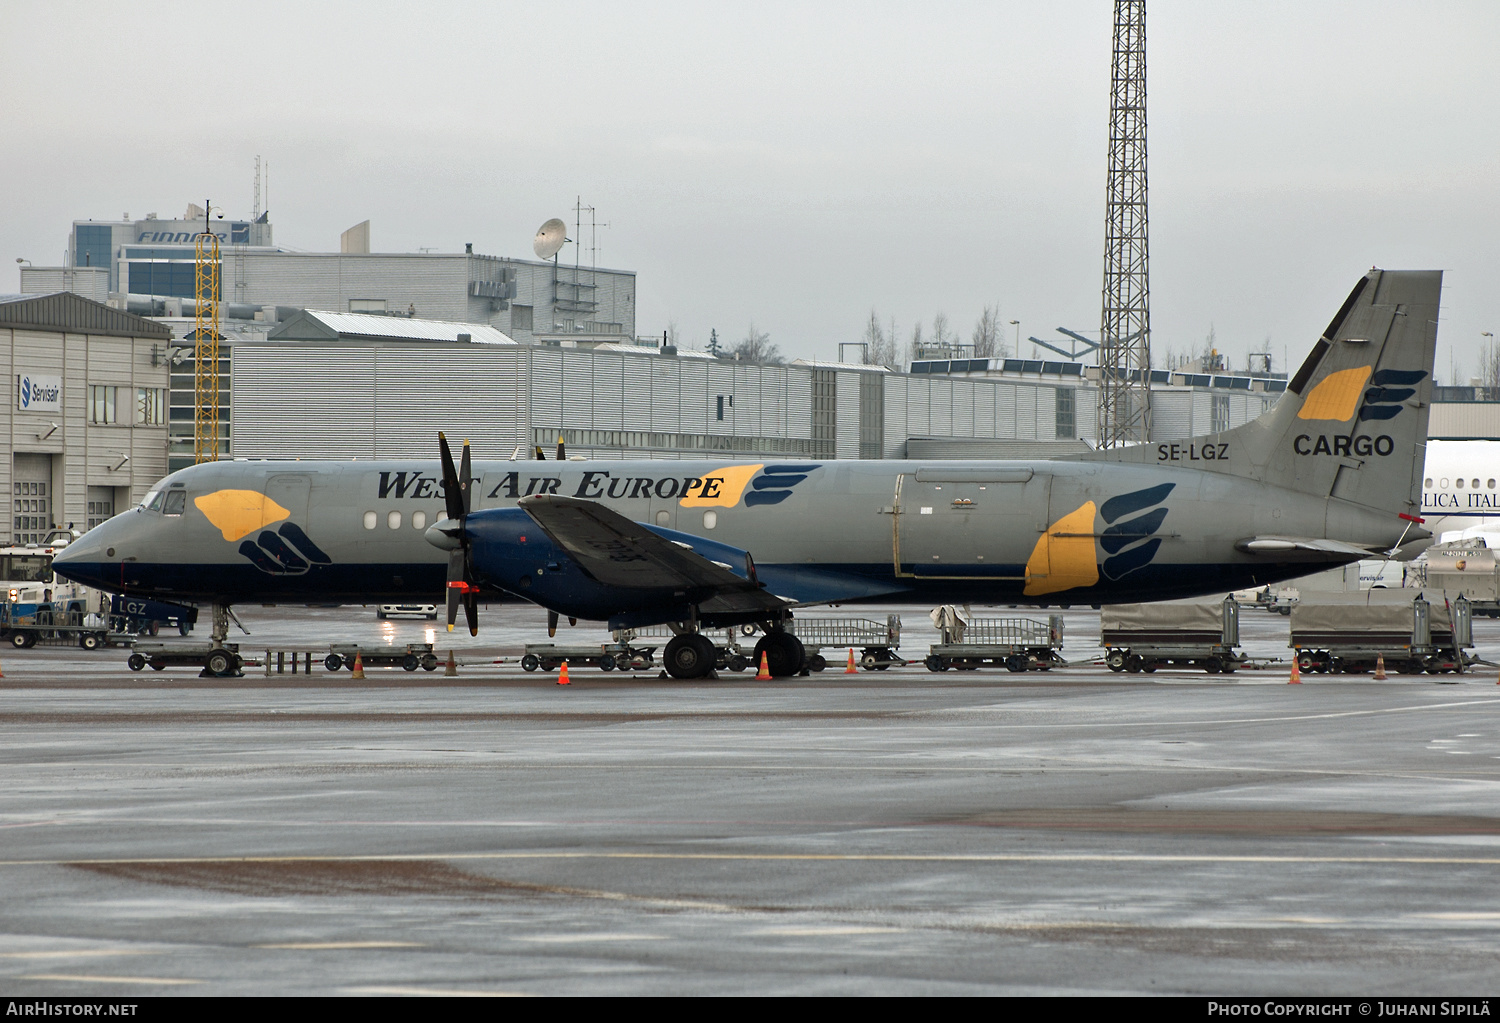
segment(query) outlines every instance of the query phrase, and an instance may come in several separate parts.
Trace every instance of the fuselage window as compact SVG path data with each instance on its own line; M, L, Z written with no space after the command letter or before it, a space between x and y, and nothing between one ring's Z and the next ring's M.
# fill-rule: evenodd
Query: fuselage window
M377 513L373 511L366 511L363 516L363 525L366 530L374 530L377 525Z
M1444 489L1448 488L1449 484L1449 480L1446 478L1442 478L1440 481L1440 488Z
M393 530L399 529L401 525L402 515L400 511L392 511L388 513L387 520L388 527Z
M425 528L426 524L426 513L423 511L417 511L412 514L411 520L413 528L419 530Z
M717 513L714 511L705 511L703 517L703 525L705 529L715 529L717 522Z
M1472 488L1479 488L1480 484L1480 480L1476 478L1477 479L1473 479L1471 484Z
M1433 481L1432 478L1426 478L1424 482L1424 488L1431 489L1433 485Z
M1496 488L1496 480L1492 478L1487 480L1488 489L1492 490Z
M181 516L185 509L186 495L184 490L176 489L167 492L163 511L165 515L174 516Z
M1464 481L1461 477L1455 480L1455 485L1457 489L1464 489Z

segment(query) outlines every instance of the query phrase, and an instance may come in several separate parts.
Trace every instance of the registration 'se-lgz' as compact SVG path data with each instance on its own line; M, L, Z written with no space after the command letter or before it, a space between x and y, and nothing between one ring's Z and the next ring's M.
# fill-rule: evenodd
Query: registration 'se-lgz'
M55 560L58 573L103 589L215 607L215 636L222 643L232 602L388 602L447 593L450 628L461 605L474 631L477 602L506 594L532 601L560 616L607 621L614 627L669 623L677 634L665 650L666 668L679 678L706 675L716 656L703 628L756 622L765 632L756 649L778 677L801 669L803 648L784 625L796 607L819 603L958 602L1058 605L1150 601L1263 585L1429 539L1418 519L1441 282L1440 272L1373 270L1360 280L1272 409L1245 426L1202 437L1037 461L511 461L455 463L444 440L439 463L270 461L205 463L167 476L137 508L90 531Z

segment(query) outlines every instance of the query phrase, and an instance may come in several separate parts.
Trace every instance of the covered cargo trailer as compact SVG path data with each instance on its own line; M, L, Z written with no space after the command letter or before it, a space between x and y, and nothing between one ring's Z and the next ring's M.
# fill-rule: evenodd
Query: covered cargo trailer
M1319 596L1315 602L1303 601L1291 610L1289 644L1295 651L1302 672L1361 673L1374 670L1381 659L1388 670L1407 674L1464 672L1475 659L1463 652L1472 646L1471 612L1465 597L1447 600L1440 594L1411 590L1374 589L1357 594Z
M1220 601L1169 601L1141 604L1108 605L1101 609L1101 644L1105 649L1105 663L1112 671L1151 672L1163 667L1192 668L1212 673L1232 673L1247 660L1237 648L1239 644L1239 606L1232 596Z

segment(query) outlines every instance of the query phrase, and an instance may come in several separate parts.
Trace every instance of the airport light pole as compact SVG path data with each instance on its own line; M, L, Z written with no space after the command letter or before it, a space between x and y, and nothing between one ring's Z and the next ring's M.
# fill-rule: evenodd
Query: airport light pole
M1016 328L1015 333L1014 356L1019 359L1021 356L1019 350L1020 320L1012 320L1008 323Z

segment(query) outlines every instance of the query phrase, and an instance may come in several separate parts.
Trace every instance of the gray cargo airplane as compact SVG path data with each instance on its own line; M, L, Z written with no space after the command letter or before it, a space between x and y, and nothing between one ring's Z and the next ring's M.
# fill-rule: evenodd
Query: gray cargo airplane
M440 462L224 461L197 465L165 477L139 506L89 531L55 559L56 572L104 590L215 607L214 639L222 644L234 602L386 602L447 590L450 629L461 605L474 632L479 599L525 598L557 615L607 621L614 627L669 623L676 634L664 650L666 667L677 678L706 675L715 653L702 628L758 623L765 632L757 647L778 677L802 668L803 647L783 625L797 606L822 603L959 602L1058 605L1150 601L1251 588L1393 551L1430 536L1418 524L1442 273L1371 271L1358 282L1277 403L1256 421L1222 433L1041 461L857 461L730 463L721 461L471 462L467 444L458 467L440 438Z

